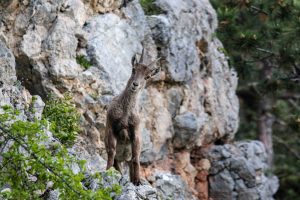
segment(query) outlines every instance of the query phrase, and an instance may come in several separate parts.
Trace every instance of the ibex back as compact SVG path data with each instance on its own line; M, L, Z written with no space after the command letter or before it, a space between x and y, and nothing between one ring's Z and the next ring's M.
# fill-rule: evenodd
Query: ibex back
M141 139L139 127L140 121L138 103L138 97L140 92L145 86L147 81L154 75L159 72L159 68L152 68L156 61L155 61L148 65L143 64L144 50L138 63L136 62L135 55L132 60L132 71L131 76L127 83L125 90L119 95L114 98L113 99L108 109L107 114L105 141L105 145L108 157L107 165L107 169L113 166L121 173L120 162L127 161L129 165L130 175L130 180L136 185L140 185L140 176L139 172L140 164L139 160L141 147Z

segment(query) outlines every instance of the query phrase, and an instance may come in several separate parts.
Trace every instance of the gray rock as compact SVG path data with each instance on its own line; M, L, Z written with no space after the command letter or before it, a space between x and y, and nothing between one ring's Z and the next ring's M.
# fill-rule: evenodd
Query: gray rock
M114 173L106 172L102 172L100 173L102 178L101 179L96 179L92 176L87 175L87 176L84 183L89 189L96 190L99 188L103 188L111 187L115 184L121 185L122 189L122 193L119 195L114 194L110 194L114 199L119 200L142 200L146 199L153 200L157 200L159 199L157 190L153 187L147 182L142 180L142 184L138 186L133 185L130 181L129 183L128 177L122 177L121 174L116 171L112 172Z
M236 179L235 182L235 190L238 191L244 189L248 188L247 187L242 179Z
M124 88L131 73L131 59L137 52L141 52L142 48L140 43L137 39L137 33L127 24L125 20L120 19L117 15L113 14L104 14L90 19L84 29L86 32L87 37L88 53L97 67L104 73L100 78L105 80L106 84L110 86L111 93L116 94L120 93Z
M41 98L41 97L37 95L33 95L35 96L32 96L32 101L30 105L29 111L31 111L28 114L28 119L33 120L38 119L36 120L41 120L43 111L45 104Z
M0 88L2 87L4 83L10 85L15 84L13 83L17 80L16 76L15 65L15 59L13 54L6 46L1 40L0 43L0 84Z
M154 185L157 189L159 193L163 198L164 199L169 199L184 200L188 199L191 200L196 199L191 193L184 182L179 176L170 174L170 173L157 172L154 174L155 180Z
M110 95L102 95L98 100L99 103L104 106L109 106L109 105L111 102L114 96Z
M83 25L85 22L87 17L83 2L80 0L66 0L62 6L61 9L63 12L65 14L73 19L75 19L75 21L79 26L83 26Z
M183 94L180 88L172 88L167 91L168 106L168 110L173 118L176 116L179 111L181 103L182 103L183 99Z
M151 140L150 131L146 129L143 129L141 132L143 140L142 141L142 147L140 161L142 163L147 163L154 159L155 155L153 151L153 144Z
M225 169L226 166L225 165L224 161L212 161L212 167L210 169L209 173L212 175L214 175L220 172Z
M235 184L234 180L231 176L229 171L226 169L222 171L222 172L215 175L209 177L210 191L211 194L215 194L223 193L229 195L225 198L228 199L232 199L232 192L234 188L234 184Z
M29 9L31 9L34 11L28 13L28 16L26 16L27 21L28 20L30 19L32 24L44 26L48 29L49 29L57 16L57 12L62 6L64 2L65 1L58 0L54 0L50 2L49 2L42 0L39 0L35 1L31 1L30 4ZM23 23L19 23L20 25Z
M239 190L237 199L240 200L256 200L260 199L260 197L258 193L257 189L250 188L252 189L245 189Z
M60 195L58 190L52 190L50 191L49 192L49 193L46 198L48 200L59 200L59 195Z
M21 53L29 57L38 57L42 50L42 44L43 36L44 38L47 33L47 30L42 26L36 26L35 29L29 29L23 37L23 39L21 43Z
M272 199L272 197L276 192L278 188L278 179L274 176L266 177L263 172L266 168L266 155L264 147L261 142L255 141L248 142L239 142L234 145L228 145L230 144L213 146L207 154L207 158L211 161L211 166L209 178L210 188L210 194L212 194L212 198L219 199L261 199Z
M151 31L149 26L148 25L146 20L147 20L143 10L138 0L134 0L130 2L129 2L126 7L123 7L122 10L127 19L127 23L136 31L138 39L142 42L145 38L150 36L151 35ZM147 54L148 54L148 52L144 52ZM143 45L147 45L149 44L145 44Z
M249 187L255 187L256 183L256 175L254 167L244 158L242 157L238 157L240 158L232 158L230 161L230 169L238 175L238 177L244 180L246 185Z
M142 185L138 186L134 186L130 183L127 183L127 184L123 190L124 190L120 196L115 199L120 200L142 200L146 199L151 200L158 200L160 199L158 195L157 190L147 183L143 183Z
M168 141L173 137L174 133L171 116L166 107L167 102L162 93L155 88L152 87L147 90L144 90L141 95L140 101L141 109L141 135L146 138L142 138L143 145L142 150L141 161L148 164L156 160L162 159L166 158L168 151ZM165 122L163 123L157 123L159 122Z
M84 139L82 138L78 138L77 141L78 141L70 150L69 148L69 153L76 156L79 160L86 160L86 165L85 163L86 168L90 174L93 174L97 172L103 172L106 168L106 162L98 153L94 153L92 154L87 151L88 150L84 148L81 141Z
M174 128L175 134L173 143L176 148L181 148L186 147L184 148L189 148L193 146L197 140L200 134L199 130L200 128L199 120L195 114L190 112L187 112L180 115L177 115L174 119Z
M20 113L16 118L20 120L25 120L28 118L25 114L25 106L27 98L30 98L30 94L28 94L17 80L15 66L15 58L11 50L7 48L7 47L1 40L0 42L0 97L0 113L4 113L3 112L2 106L10 106L15 109L16 109L21 112Z
M274 199L273 196L277 191L279 187L279 180L277 176L271 175L267 177L264 175L262 175L261 180L262 178L261 183L258 187L259 196L263 199L269 200L273 200Z
M136 192L133 190L129 190L127 191L119 196L118 198L117 196L117 200L134 200L138 199Z
M153 199L155 199L153 198L158 199L156 198L155 198L157 195L157 190L150 185L143 185L138 187L137 186L137 190L138 196L145 198L149 197Z
M256 170L266 169L268 167L266 163L267 156L266 153L264 145L261 142L257 141L243 142L243 141L241 142L237 142L236 144L241 151L242 151L244 155L252 164Z
M49 65L50 63L49 69L50 73L57 78L62 77L69 78L69 79L77 77L79 72L82 71L81 67L76 63L75 59L76 55L75 53L77 46L77 39L75 36L76 30L75 32L76 24L71 18L63 16L58 16L47 38L43 43L43 47L44 51L48 53L49 57Z
M156 42L161 46L162 50L161 52L166 59L168 64L166 65L170 79L177 82L183 82L191 79L193 74L199 69L200 62L195 42L203 37L206 37L207 32L213 32L216 27L215 14L208 1L204 0L200 1L185 1L179 0L175 1L169 0L159 0L155 2L163 11L167 11L166 14L162 14L158 16L153 16L149 17L149 24L153 31L153 36ZM208 24L196 23L199 22L204 22ZM205 8L207 12L203 12ZM208 21L202 19L204 18Z

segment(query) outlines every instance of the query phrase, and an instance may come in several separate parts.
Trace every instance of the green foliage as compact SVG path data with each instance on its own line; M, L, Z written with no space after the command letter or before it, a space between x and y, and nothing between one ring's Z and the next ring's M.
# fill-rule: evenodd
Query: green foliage
M121 189L119 185L115 185L107 188L101 188L96 191L87 190L82 183L84 179L85 165L85 161L76 159L75 157L69 155L67 150L64 146L57 142L49 142L46 128L49 123L46 119L42 120L37 120L33 122L18 120L19 111L15 110L8 106L1 108L0 121L0 150L1 154L0 171L0 199L15 200L19 199L21 200L42 199L42 196L47 189L58 189L60 194L59 198L63 200L71 200L75 199L90 200L94 199L111 200L111 193L120 194ZM76 174L71 170L71 166L77 163L81 170ZM97 173L94 178L102 179Z
M219 27L217 35L223 43L229 57L230 65L238 71L239 77L239 87L237 91L241 101L241 124L237 136L240 139L251 138L258 138L259 129L258 122L262 114L268 113L274 117L273 132L273 136L275 156L275 162L274 171L280 178L280 188L276 198L281 199L295 199L300 196L299 186L300 178L300 165L299 161L300 149L300 128L299 124L300 108L300 89L299 85L300 77L300 0L280 0L276 1L272 0L223 0L225 1L212 0L211 2L217 11L219 20Z
M67 145L71 145L74 141L75 140L79 130L80 130L79 125L79 119L80 115L76 109L75 105L70 94L66 94L63 98L58 98L51 95L46 103L46 105L43 112L43 118L48 120L50 123L50 129L53 133L55 137L59 139L62 143Z
M155 0L141 0L139 1L146 15L157 15L162 13L161 7L160 9L155 3Z
M86 69L90 68L92 65L92 64L89 60L88 61L84 55L80 55L76 57L76 62L80 65Z

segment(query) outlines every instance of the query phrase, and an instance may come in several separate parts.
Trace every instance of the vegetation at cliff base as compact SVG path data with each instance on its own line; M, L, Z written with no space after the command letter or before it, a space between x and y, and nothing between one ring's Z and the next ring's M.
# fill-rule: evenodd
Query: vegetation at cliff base
M3 106L0 110L0 199L10 200L23 199L21 200L45 199L50 191L58 190L59 199L72 200L77 199L88 200L95 199L112 200L111 194L119 195L122 188L118 185L113 185L110 187L105 187L100 184L98 190L93 191L87 188L85 184L86 172L84 160L79 160L70 154L67 148L56 139L55 136L60 136L58 126L49 130L48 128L53 123L59 123L55 121L50 122L45 118L41 120L36 119L32 121L23 120L21 111L16 110L9 106ZM47 112L60 110L60 108L53 108L49 105L57 106L57 101L56 104L46 104ZM93 179L101 181L101 176L98 174L90 175ZM70 111L67 103L64 111ZM50 130L57 131L53 137ZM52 115L47 115L51 120L55 119ZM63 126L64 134L69 131ZM69 143L68 140L69 138L63 137L65 142ZM73 170L76 165L76 172ZM72 108L70 112L75 112ZM74 139L72 134L71 140ZM111 174L115 173L112 170ZM74 128L71 127L72 132Z
M217 12L219 20L219 27L217 31L217 36L223 43L230 61L230 65L238 71L239 77L239 87L237 93L240 99L241 105L240 118L241 116L241 125L237 135L238 140L248 138L255 139L259 139L265 144L268 154L268 162L270 167L280 180L280 188L276 195L276 199L297 199L300 195L299 187L300 177L300 91L299 83L300 79L300 1L296 0L277 0L279 1L267 0L263 1L259 0L225 0L223 1L213 0L211 1Z
M63 98L59 98L52 95L50 95L46 103L45 107L43 111L43 118L50 122L50 129L54 136L60 140L63 144L68 145L73 144L80 129L79 124L79 120L80 116L77 110L70 94L65 94Z

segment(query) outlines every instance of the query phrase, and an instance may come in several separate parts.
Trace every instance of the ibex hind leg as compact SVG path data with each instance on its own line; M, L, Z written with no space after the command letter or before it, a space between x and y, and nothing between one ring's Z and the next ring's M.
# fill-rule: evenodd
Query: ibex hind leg
M108 150L108 154L107 152L108 156L107 165L106 170L110 169L111 167L115 165L114 162L115 152Z
M122 174L122 171L120 166L120 162L116 159L114 159L114 165L113 163L114 168Z
M134 172L133 165L132 161L128 161L127 163L129 168L129 177L131 182L133 182L134 176Z

